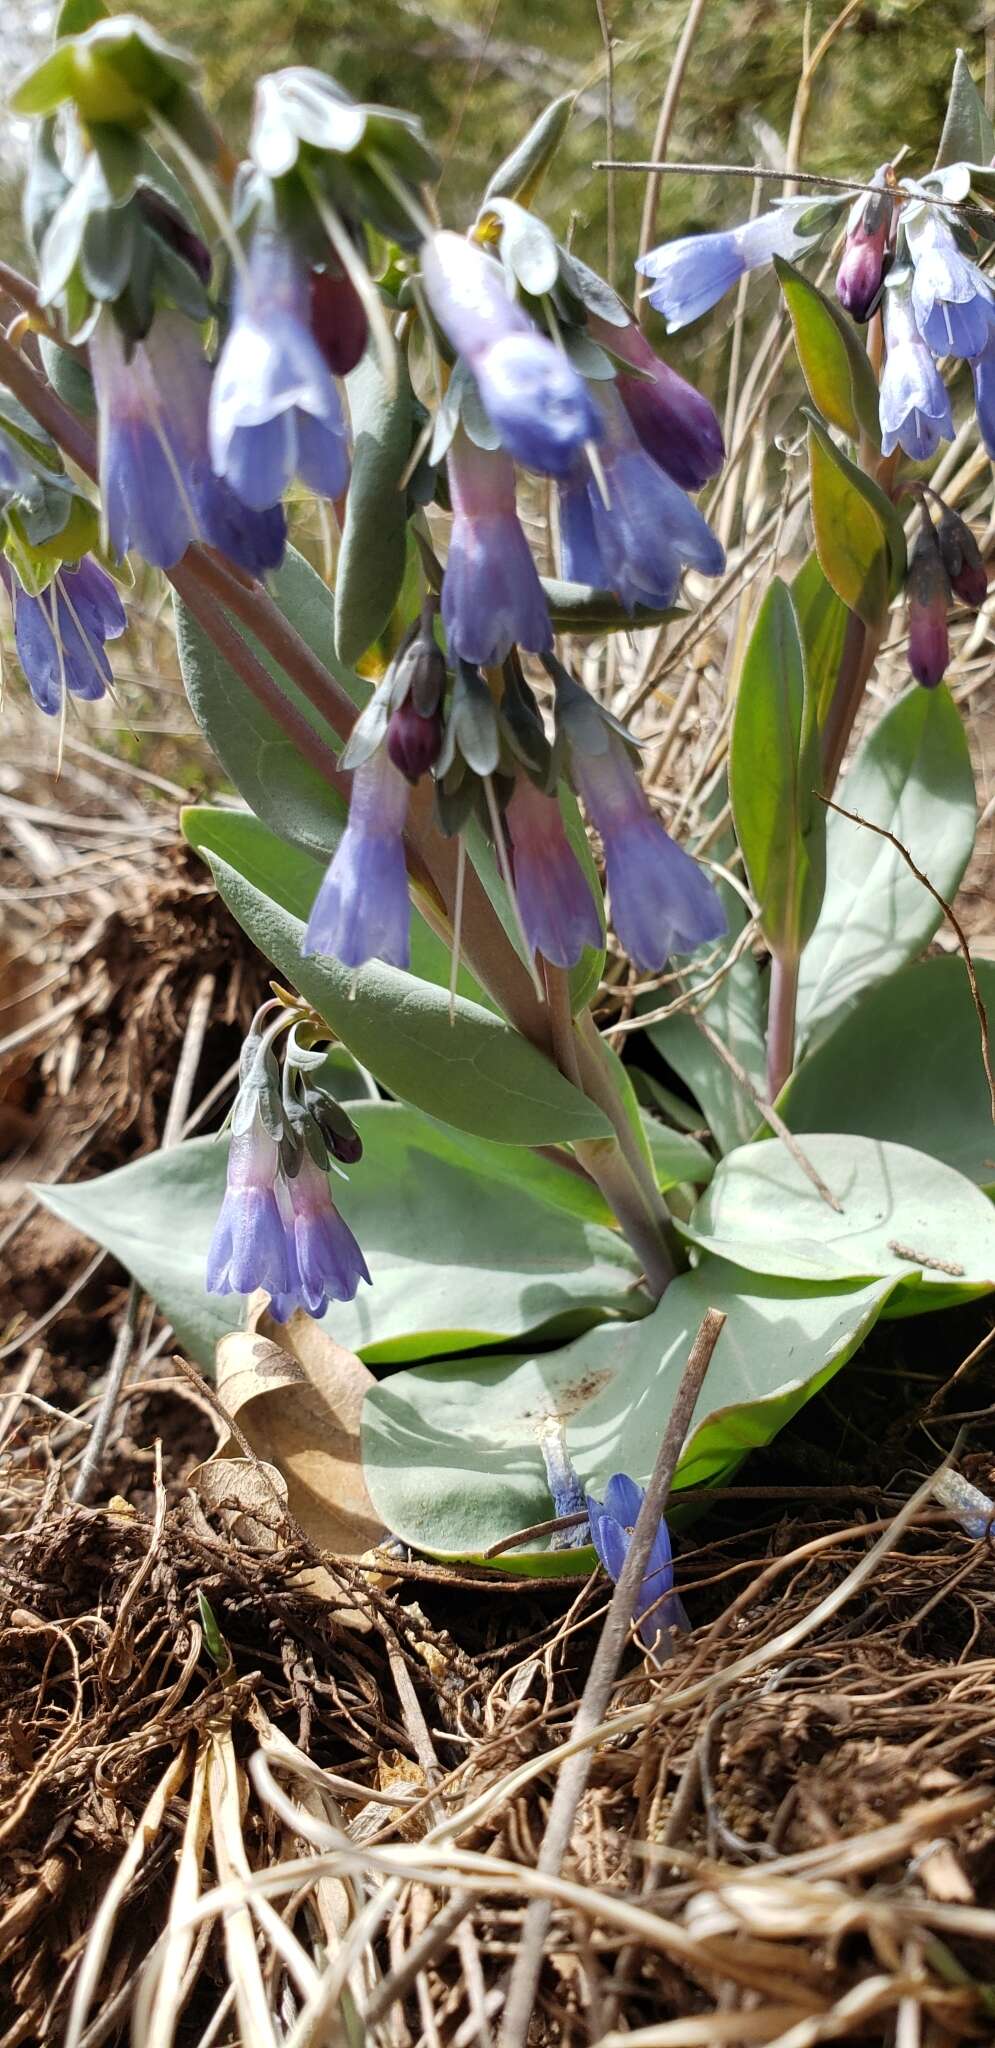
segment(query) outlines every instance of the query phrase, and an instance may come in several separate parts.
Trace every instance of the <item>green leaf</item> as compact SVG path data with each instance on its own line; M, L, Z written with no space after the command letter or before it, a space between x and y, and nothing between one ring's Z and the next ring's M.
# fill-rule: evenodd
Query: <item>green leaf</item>
M709 1306L727 1313L678 1471L677 1489L723 1478L753 1446L769 1441L854 1352L887 1300L891 1282L814 1291L788 1281L743 1274L717 1261L705 1259L699 1269L675 1280L652 1315L624 1330L601 1328L563 1349L514 1359L465 1358L400 1373L370 1390L364 1405L362 1439L365 1478L378 1514L395 1534L418 1549L446 1556L478 1557L491 1546L553 1515L537 1436L545 1417L560 1417L569 1451L584 1484L597 1495L618 1470L647 1483L695 1334ZM590 1549L552 1551L533 1540L531 1546L503 1554L494 1566L547 1577L588 1571L594 1560Z
M658 1187L665 1193L671 1188L686 1183L705 1186L714 1174L715 1162L700 1142L686 1132L673 1129L655 1116L644 1112L642 1116L642 1126L651 1156Z
M935 166L938 170L953 163L964 162L973 165L989 165L995 153L995 131L974 82L963 50L957 49L949 99Z
M71 98L83 120L128 127L145 125L150 108L165 105L197 70L194 60L133 15L94 18L88 28L59 42L54 50L25 76L10 99L15 112L26 115L50 113Z
M876 627L880 622L890 595L894 594L906 571L904 532L899 517L881 489L840 452L821 423L809 415L810 483L812 514L818 558L828 580L843 602L869 626Z
M179 657L184 683L195 717L227 774L255 814L283 838L326 857L336 844L346 817L346 801L302 755L255 698L180 601L174 600ZM358 707L369 693L369 687L337 662L333 649L334 597L304 558L291 548L279 573L267 580L276 601ZM337 751L341 744L336 735L282 670L257 647L261 659L317 736Z
M521 141L503 161L493 175L486 189L485 202L506 196L527 207L534 197L566 131L575 101L575 94L569 93L560 96L546 107Z
M303 959L300 950L304 926L215 855L210 862L219 891L246 932L282 974L320 1014L336 1035L390 1092L464 1131L524 1146L607 1136L610 1129L607 1120L545 1057L501 1019L476 1004L457 998L451 1023L446 991L377 961L355 972L328 960Z
M574 1329L609 1312L624 1318L641 1312L646 1300L632 1290L638 1266L619 1235L603 1226L600 1198L575 1176L523 1151L460 1140L408 1108L363 1100L348 1107L364 1142L364 1155L347 1182L334 1180L333 1198L363 1246L373 1281L351 1304L333 1304L324 1323L331 1335L370 1362L395 1363L508 1339L574 1320ZM218 1339L244 1322L243 1298L210 1296L204 1290L205 1261L224 1190L227 1144L208 1137L146 1157L94 1181L38 1190L47 1207L116 1255L169 1317L180 1343L210 1370Z
M412 437L412 393L405 362L398 357L395 388L389 389L376 349L370 348L346 380L354 442L352 467L341 545L337 564L334 609L336 647L340 661L351 664L358 660L378 637L389 620L402 585L405 570L407 501L400 482L410 457Z
M791 591L804 652L806 675L820 729L824 724L837 679L844 641L848 614L846 607L824 575L817 555L812 553L792 580Z
M892 831L948 902L954 897L972 852L976 821L974 786L968 745L959 713L945 686L929 692L914 686L895 703L862 746L843 783L838 800L854 813ZM802 958L798 999L799 1036L802 1042L871 985L887 977L926 946L943 920L940 908L894 847L878 834L831 812L827 824L827 887L820 918Z
M96 403L92 380L87 367L68 351L42 334L37 338L42 362L48 382L67 406L82 418L93 418L96 414Z
M781 1139L745 1146L723 1160L682 1233L703 1250L750 1270L825 1284L878 1276L902 1284L895 1306L903 1313L914 1313L988 1292L995 1283L995 1208L974 1185L953 1169L906 1146L855 1135L807 1134L803 1152L842 1207L842 1214L831 1208Z
M963 959L957 955L914 962L870 989L800 1065L781 1097L779 1108L793 1132L823 1131L830 1121L866 1137L905 1143L955 1168L990 1193L995 1193L995 1131L981 1050L980 1028ZM979 993L995 1034L995 963L976 962Z
M819 777L819 739L813 699L807 687L803 650L791 595L780 577L774 577L764 598L747 649L738 686L730 746L729 787L736 830L758 906L762 931L775 955L796 960L817 919L825 885L825 810L814 794Z
M187 841L208 860L215 854L236 870L251 884L301 921L306 921L325 870L325 862L276 836L250 812L210 806L188 806L181 814L181 826ZM450 950L413 909L411 927L412 972L449 990ZM490 999L483 993L467 968L461 964L457 984L458 992L490 1008Z
M75 35L89 28L98 20L107 18L109 11L102 0L63 0L55 22L55 36L58 41Z
M857 331L837 305L785 258L774 256L774 266L791 317L797 352L811 397L825 419L855 440L864 432L876 448L881 447L877 383Z
M485 203L479 218L481 225L488 227L490 219L496 219L500 228L499 241L501 261L524 291L537 298L551 291L556 282L559 269L559 255L555 238L544 222L511 199L499 197Z
M642 626L683 616L682 607L656 608L639 605L629 613L612 593L596 590L589 586L542 577L542 582L554 630L579 633L631 632Z

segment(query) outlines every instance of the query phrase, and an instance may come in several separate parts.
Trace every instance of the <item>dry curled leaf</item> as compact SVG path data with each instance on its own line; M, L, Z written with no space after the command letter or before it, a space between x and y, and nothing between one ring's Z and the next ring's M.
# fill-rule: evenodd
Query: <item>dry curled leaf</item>
M317 1548L342 1556L359 1556L378 1542L384 1533L367 1493L360 1456L359 1425L364 1395L374 1379L354 1354L335 1342L299 1311L287 1325L276 1325L254 1302L248 1329L226 1336L217 1347L217 1383L220 1400L258 1460L279 1474L291 1516ZM207 1465L200 1467L195 1481L203 1491L203 1477L220 1463L245 1465L235 1438L230 1436ZM268 1511L257 1494L255 1507L268 1527L273 1527L273 1495L267 1488Z

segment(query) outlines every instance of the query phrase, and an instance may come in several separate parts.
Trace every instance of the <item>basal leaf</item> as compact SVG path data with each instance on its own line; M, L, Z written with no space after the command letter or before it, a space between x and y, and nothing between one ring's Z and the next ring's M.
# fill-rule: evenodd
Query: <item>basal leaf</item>
M865 741L843 783L838 799L848 810L892 831L945 899L952 901L972 853L976 822L973 773L961 717L945 686L930 692L914 686L894 704ZM889 840L832 812L827 825L827 887L820 917L802 958L798 1000L799 1035L803 1042L872 984L889 975L926 946L942 922L942 910Z
M638 1265L617 1233L604 1225L604 1207L595 1189L552 1163L520 1150L457 1137L398 1104L350 1102L350 1112L364 1140L364 1155L347 1182L334 1181L334 1198L362 1245L374 1281L350 1304L334 1304L322 1324L332 1337L370 1362L395 1363L519 1337L528 1331L589 1323L606 1313L626 1317L642 1312L646 1298L633 1288ZM243 1299L205 1294L204 1264L225 1185L227 1144L209 1137L145 1157L98 1180L39 1190L47 1207L117 1256L167 1315L181 1344L209 1371L218 1339L244 1322Z
M630 1328L600 1328L563 1349L515 1358L468 1358L426 1365L393 1377L370 1391L364 1405L362 1440L366 1482L382 1520L405 1542L440 1555L475 1557L552 1514L538 1438L545 1418L559 1417L580 1478L597 1495L613 1472L625 1471L643 1485L649 1477L696 1331L709 1306L725 1311L726 1317L678 1470L677 1489L723 1478L753 1446L769 1441L854 1352L889 1296L891 1281L815 1290L790 1281L746 1274L707 1258L696 1271L677 1278L652 1314ZM586 1572L594 1561L591 1550L552 1550L534 1541L493 1561L500 1568L546 1576Z
M750 1270L822 1284L877 1277L903 1283L893 1305L900 1313L914 1313L988 1292L995 1283L995 1209L977 1187L953 1169L906 1146L850 1135L806 1134L803 1152L841 1207L832 1208L781 1139L743 1147L723 1160L682 1233L701 1249Z
M832 1121L866 1137L905 1143L947 1164L990 1192L995 1192L995 1129L982 1055L980 1028L963 957L955 955L913 962L866 991L800 1064L781 1098L780 1109L793 1132L821 1131ZM979 993L995 1036L995 964L980 960L975 964Z

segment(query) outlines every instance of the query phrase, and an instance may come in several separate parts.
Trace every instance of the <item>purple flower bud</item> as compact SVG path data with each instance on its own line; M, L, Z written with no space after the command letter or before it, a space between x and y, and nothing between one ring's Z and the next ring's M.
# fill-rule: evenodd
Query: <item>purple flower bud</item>
M73 570L63 565L46 589L35 598L26 592L5 561L0 558L0 576L12 603L16 651L34 701L43 712L53 716L61 710L65 688L80 699L100 699L111 680L111 670L104 644L125 632L128 620L115 585L95 561L87 556Z
M775 254L790 258L803 251L814 237L797 233L797 224L804 214L813 211L811 198L791 201L735 229L684 237L646 254L635 267L652 281L647 295L652 306L666 318L669 332L676 332L711 308L747 271L770 264Z
M480 666L499 666L515 643L535 653L552 649L553 639L547 605L516 509L514 469L507 454L478 449L461 428L452 442L447 461L453 518L442 590L442 615L450 655Z
M915 679L926 688L935 687L942 680L949 662L948 608L950 601L950 589L935 530L925 514L923 524L911 552L906 590L909 628L909 667Z
M265 1130L258 1112L248 1130L231 1138L226 1192L208 1254L206 1280L208 1292L248 1294L261 1287L274 1297L288 1294L292 1279L286 1232L276 1193L279 1170L279 1147L276 1139Z
M887 354L881 378L879 403L883 453L888 456L898 445L913 459L923 461L934 453L941 439L951 439L954 431L948 391L935 362L916 326L909 287L891 285L884 292L883 317Z
M533 953L542 955L555 967L570 968L579 960L585 947L601 948L601 928L592 892L567 838L558 801L540 791L526 774L519 772L505 814L510 843L515 888L524 929Z
M318 494L336 500L346 488L349 470L344 423L337 388L311 328L311 283L307 262L288 235L268 228L255 231L249 252L247 272L236 284L234 317L217 365L210 406L210 445L213 469L227 480L243 502L258 509L276 504L296 475Z
M908 226L907 235L914 266L912 303L915 321L923 339L936 356L976 357L982 353L995 325L995 306L991 287L978 267L959 251L951 226L931 207L920 220Z
M877 172L874 182L881 185L881 190L860 197L855 203L849 217L843 255L836 281L836 292L840 303L857 322L865 322L876 307L891 258L889 246L894 216L894 201L890 191L884 189L885 167Z
M389 720L386 742L388 755L393 764L412 786L433 767L441 751L443 735L443 720L439 708L426 717L417 710L412 698L408 698L396 707Z
M287 1289L271 1302L271 1312L277 1321L286 1321L296 1307L303 1307L311 1317L323 1317L330 1303L353 1301L361 1279L372 1285L367 1264L354 1234L331 1201L328 1177L305 1152L297 1173L285 1183L284 1201L291 1214L286 1226L290 1280Z
M90 357L99 411L100 479L107 530L116 552L123 555L134 546L152 565L169 569L182 557L191 541L204 540L253 573L278 565L285 545L285 524L281 509L272 499L254 510L239 500L228 484L213 474L206 454L211 374L193 324L179 312L158 312L147 336L128 354L110 312L101 313L90 342Z
M709 401L657 356L634 322L622 330L590 314L587 325L593 338L633 365L640 375L617 374L616 386L643 449L685 491L697 491L721 469L725 454L721 425Z
M941 557L952 591L962 602L976 610L984 604L988 591L987 571L981 552L970 528L953 508L946 506L943 511L937 535Z
M689 953L705 942L720 937L727 927L718 892L692 858L672 840L654 814L633 767L624 742L605 725L603 752L583 751L575 745L571 748L572 780L603 843L613 925L624 950L643 972L658 972L674 952Z
M689 1625L681 1600L673 1589L673 1568L670 1538L665 1520L661 1519L634 1604L632 1619L647 1650L661 1660L669 1654L667 1630L686 1629ZM633 1530L645 1498L645 1490L624 1474L615 1474L606 1484L603 1503L588 1493L586 1500L594 1548L605 1571L617 1584L629 1552Z
M374 957L406 970L409 963L410 908L403 836L408 804L408 785L382 746L354 770L348 823L313 905L301 951L306 955L325 955L355 969Z
M425 242L421 254L423 282L429 306L457 354L473 360L499 340L510 335L527 335L534 331L523 309L510 297L504 271L499 263L476 243L448 230L442 230Z
M537 331L511 335L494 342L472 360L481 399L505 449L517 462L545 474L561 477L567 473L580 447L600 434L600 420L584 380L566 356Z
M330 370L337 376L346 376L359 362L365 350L368 332L365 309L351 280L328 265L324 270L310 272L310 322L313 335Z
M593 478L587 485L595 544L604 572L604 586L614 591L630 611L640 603L657 607L670 606L676 594L683 566L691 566L708 575L718 575L724 567L724 549L695 505L642 448L619 394L608 388L599 399L607 431L601 452L609 500L607 506Z

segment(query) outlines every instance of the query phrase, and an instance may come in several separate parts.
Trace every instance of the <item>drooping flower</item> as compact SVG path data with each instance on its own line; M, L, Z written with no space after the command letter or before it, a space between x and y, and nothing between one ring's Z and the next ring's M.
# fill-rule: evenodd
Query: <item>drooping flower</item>
M426 242L422 251L422 277L430 306L451 344L473 370L486 411L507 452L518 462L547 474L559 476L567 473L579 447L596 436L600 425L585 382L564 354L534 327L518 304L510 297L502 268L478 244L443 230Z
M639 260L635 268L651 280L647 295L652 306L666 318L669 333L675 332L707 312L748 271L768 265L776 255L792 258L809 246L812 236L797 229L803 215L812 211L811 199L793 200L734 229L683 237L658 248Z
M571 745L572 779L591 820L602 839L613 925L624 950L642 971L658 972L673 953L688 953L725 932L726 918L717 891L697 863L671 838L654 813L635 772L625 742L605 724L603 751L589 751L576 744Z
M588 479L587 494L596 555L602 570L601 585L613 591L630 611L640 604L666 608L674 601L684 566L694 567L705 575L717 575L724 569L724 550L695 504L648 455L639 440L620 396L609 387L599 399L606 432L600 449L609 499L606 503L593 477Z
M505 450L519 463L553 477L565 476L582 445L597 438L600 430L599 416L584 380L566 356L545 337L532 330L526 334L514 334L497 341L472 360L482 402Z
M216 368L210 407L210 447L213 466L245 503L259 508L279 502L295 475L321 496L336 500L347 486L349 463L342 409L335 382L312 328L311 278L306 259L289 234L268 226L255 229L244 274L236 282L233 319Z
M890 241L894 215L894 198L884 184L888 166L882 166L876 173L873 182L880 190L858 196L848 218L844 250L836 280L836 291L840 304L859 322L865 322L876 307L891 259Z
M448 453L448 477L453 516L440 605L450 654L478 666L500 665L514 644L539 653L552 648L553 638L546 600L517 514L514 469L506 453L480 450L460 428Z
M962 602L977 610L984 603L988 593L988 578L985 563L977 542L969 526L952 507L945 505L937 532L940 553L952 591Z
M913 262L912 305L918 331L934 354L973 358L982 353L995 325L995 303L991 287L979 268L959 250L952 227L933 207L907 225L907 238Z
M950 588L935 529L924 512L921 527L911 552L906 590L909 632L909 666L914 677L924 688L936 687L944 676L950 657L948 622Z
M279 1141L266 1129L257 1110L248 1128L234 1134L230 1145L225 1195L208 1254L206 1281L208 1292L249 1294L260 1287L276 1298L289 1296L295 1279L288 1251L287 1233L277 1198L280 1163Z
M0 577L11 601L17 654L34 701L43 712L53 716L61 710L66 689L79 698L93 700L103 696L112 676L105 642L119 637L127 628L127 616L114 582L92 558L86 557L74 568L63 566L39 596L29 595L5 561L0 558Z
M608 588L608 573L602 559L595 532L589 466L583 458L579 458L570 473L558 486L559 534L561 570L565 580L599 589Z
M331 1200L328 1176L305 1151L295 1175L288 1176L280 1187L281 1205L285 1216L290 1284L286 1293L277 1295L271 1302L271 1312L277 1321L286 1321L298 1306L317 1319L325 1314L330 1303L354 1300L361 1279L372 1285L368 1267L356 1237Z
M374 957L405 970L409 963L410 908L403 836L409 797L409 786L382 744L354 769L348 822L312 907L302 947L303 954L328 956L356 969Z
M670 1654L669 1630L689 1627L681 1599L673 1590L674 1576L670 1538L665 1520L661 1518L633 1607L632 1620L646 1649L660 1660ZM600 1562L611 1579L617 1583L628 1555L634 1527L646 1494L628 1475L614 1474L606 1484L603 1502L588 1493L586 1499L593 1544Z
M149 333L129 354L110 313L102 312L90 341L90 360L98 402L100 478L107 529L115 550L122 555L134 546L154 567L171 568L193 541L207 541L253 574L278 565L284 550L286 531L282 509L271 497L251 506L211 470L207 446L211 373L192 322L180 313L165 310L156 315Z
M544 956L554 966L570 968L580 959L585 947L600 948L602 941L601 928L591 888L569 843L557 797L544 794L524 772L519 772L505 812L516 896L524 930L533 952Z
M888 456L898 445L913 460L923 461L934 453L941 439L953 438L953 425L949 394L932 354L920 335L915 318L909 285L889 286L884 293L883 318L887 354L880 382L879 405L883 453Z
M587 326L593 338L632 365L634 374L619 371L615 385L642 446L655 462L685 491L697 491L721 469L725 454L721 425L708 399L657 356L634 321L621 329L589 313Z

